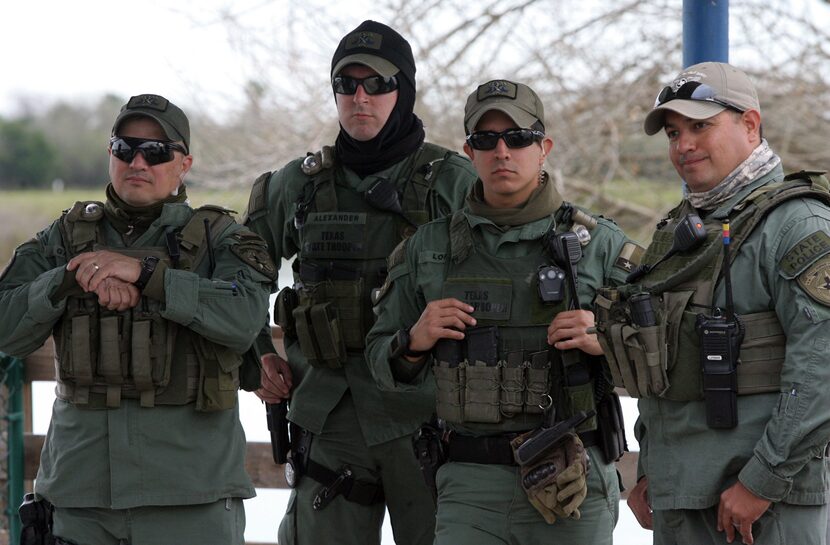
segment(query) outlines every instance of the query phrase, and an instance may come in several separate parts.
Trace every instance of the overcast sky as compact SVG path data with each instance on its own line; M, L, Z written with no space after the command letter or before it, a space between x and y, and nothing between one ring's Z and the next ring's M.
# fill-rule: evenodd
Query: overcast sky
M145 92L162 94L184 106L201 102L205 98L197 95L199 90L208 90L221 101L229 101L236 97L247 79L240 57L228 39L228 27L218 14L229 10L238 15L248 24L276 25L289 4L286 0L269 2L265 0L181 0L175 3L156 0L121 2L106 0L27 0L18 2L3 2L0 8L0 116L14 115L22 96L50 102L57 98L72 100L93 100L108 92L124 97ZM355 26L368 14L363 10L355 10L344 18Z

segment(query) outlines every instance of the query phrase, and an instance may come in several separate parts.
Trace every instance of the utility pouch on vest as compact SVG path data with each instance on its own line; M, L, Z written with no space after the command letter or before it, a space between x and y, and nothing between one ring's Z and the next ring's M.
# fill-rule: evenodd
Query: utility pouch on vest
M622 409L618 394L611 390L597 405L598 428L600 436L600 444L605 462L610 463L619 460L628 449L625 433Z
M738 316L730 320L719 314L712 316L700 314L697 317L696 329L700 339L700 361L703 374L703 389L708 427L715 429L730 429L736 427L738 422L737 407L737 393L738 389L737 368L739 354L743 333Z
M465 331L465 338L467 351L466 374L466 381L464 385L464 415L465 421L472 422L497 423L501 420L499 408L500 394L501 368L498 364L498 328L494 326L470 328Z
M199 362L199 387L197 392L196 409L200 411L209 412L223 410L232 408L236 405L237 393L239 386L238 372L243 358L228 348L209 341L200 336L193 335L193 342Z
M292 287L284 287L278 294L275 302L274 311L275 322L280 326L285 336L293 339L297 339L297 332L293 313L299 304L297 293Z
M524 412L530 414L541 414L546 407L550 406L551 400L549 400L551 363L548 350L528 354L528 361L526 365L525 386L526 394L524 408Z
M433 358L435 362L433 369L436 383L436 405L438 418L453 422L463 422L463 402L462 393L466 375L466 368L461 366L464 357L462 342L450 339L439 339L433 349Z
M508 353L505 361L499 363L502 367L501 372L502 377L501 382L500 409L503 415L511 417L522 412L524 404L524 374L527 366L524 357L524 350L516 350Z
M657 298L646 293L635 294L626 301L621 300L616 290L603 289L598 293L596 301L599 341L607 358L613 379L616 385L624 387L632 398L661 396L669 387L667 371L666 335L668 320L660 308Z
M323 303L314 305L297 307L293 312L297 335L300 347L309 364L315 367L340 368L347 360L346 346L341 334L340 323L337 310L331 303Z

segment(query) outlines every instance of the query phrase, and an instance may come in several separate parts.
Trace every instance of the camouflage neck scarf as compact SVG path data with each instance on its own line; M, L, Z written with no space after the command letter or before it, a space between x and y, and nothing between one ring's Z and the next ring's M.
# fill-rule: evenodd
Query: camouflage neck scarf
M554 214L564 201L552 184L547 173L543 171L540 174L540 182L538 187L533 191L525 204L518 208L494 208L485 202L483 194L483 184L480 179L476 181L466 200L467 205L473 214L488 219L500 227L523 225Z
M104 206L104 211L111 224L122 234L131 234L136 230L142 232L161 215L164 204L169 203L181 203L187 200L186 188L182 183L176 195L172 195L154 204L140 207L129 205L120 198L110 182L106 189L107 200Z
M736 194L742 188L773 170L780 162L780 158L771 149L764 138L759 146L721 182L709 191L703 192L688 192L687 198L696 209L713 210Z

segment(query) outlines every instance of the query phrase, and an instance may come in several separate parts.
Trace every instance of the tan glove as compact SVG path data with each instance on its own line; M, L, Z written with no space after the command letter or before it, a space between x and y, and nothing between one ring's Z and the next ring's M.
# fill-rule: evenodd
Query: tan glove
M579 519L581 515L578 508L587 495L587 477L589 466L587 454L581 441L575 433L568 433L547 452L542 458L531 465L521 467L522 486L528 496L529 501L545 519L548 524L553 524L558 517ZM531 431L516 438L511 444L515 450L535 432Z

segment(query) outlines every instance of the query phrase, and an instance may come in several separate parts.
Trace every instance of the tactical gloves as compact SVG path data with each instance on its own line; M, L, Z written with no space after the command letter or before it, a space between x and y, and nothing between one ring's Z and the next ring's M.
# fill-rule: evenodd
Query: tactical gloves
M548 524L553 524L557 518L580 518L579 507L587 495L587 477L589 469L589 460L583 444L576 433L571 432L563 436L543 457L532 464L521 466L521 482L530 502L542 515ZM511 444L514 451L535 432L530 431L514 439Z

